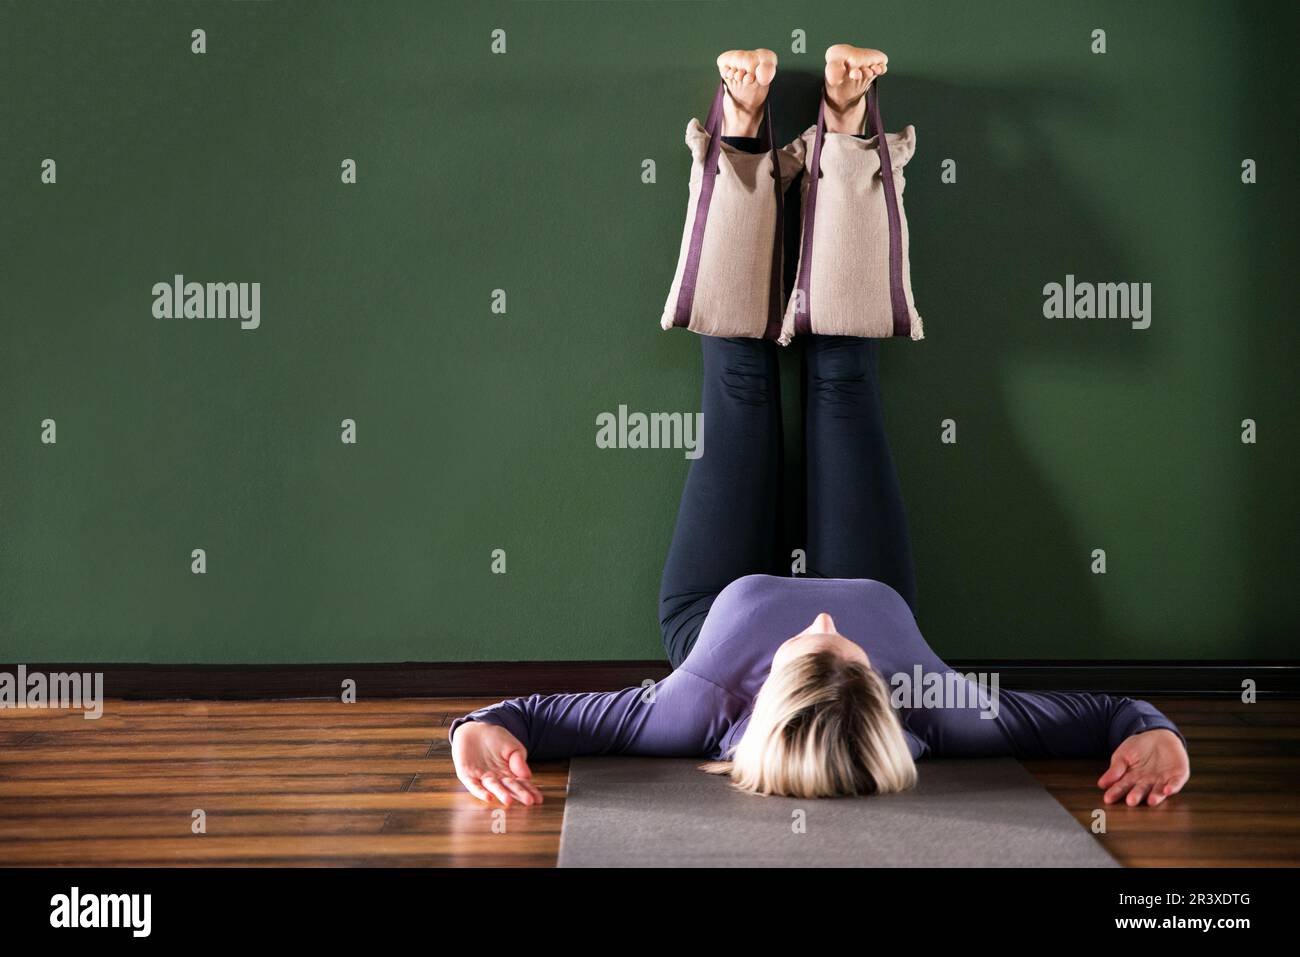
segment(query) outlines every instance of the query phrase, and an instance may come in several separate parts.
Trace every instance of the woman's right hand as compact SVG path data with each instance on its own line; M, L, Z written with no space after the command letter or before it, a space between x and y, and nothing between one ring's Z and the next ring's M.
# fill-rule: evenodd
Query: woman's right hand
M478 721L468 721L457 728L452 741L452 754L457 776L471 794L483 801L490 801L494 797L508 807L514 800L527 806L543 803L542 792L531 782L531 771L526 762L527 752L521 742L507 730L496 725Z
M1154 807L1182 789L1189 778L1190 770L1188 755L1180 737L1168 729L1156 728L1127 737L1114 752L1109 769L1096 783L1104 791L1103 800L1107 805L1121 800L1133 808L1145 802Z

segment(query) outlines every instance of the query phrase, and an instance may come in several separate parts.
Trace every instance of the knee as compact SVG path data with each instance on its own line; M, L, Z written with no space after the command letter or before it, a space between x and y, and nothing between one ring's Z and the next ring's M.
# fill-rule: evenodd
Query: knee
M819 341L810 353L810 377L814 384L844 384L870 383L873 371L873 340L851 337L820 337Z
M728 396L739 404L766 407L777 400L776 391L770 378L763 374L736 368L728 368L723 374L722 385Z
M871 340L835 337L818 344L816 354L811 356L808 369L808 381L810 393L827 404L861 406L871 401L875 387L875 366Z
M778 400L775 370L775 356L771 353L772 343L763 340L715 337L712 341L708 372L714 375L729 398L739 403L749 405L767 405Z

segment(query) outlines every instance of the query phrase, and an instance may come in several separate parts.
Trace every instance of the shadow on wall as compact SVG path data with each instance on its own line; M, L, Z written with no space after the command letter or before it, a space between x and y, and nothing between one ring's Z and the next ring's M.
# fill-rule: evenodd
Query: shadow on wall
M910 123L918 129L918 152L906 171L914 291L929 334L923 343L893 342L882 344L882 392L914 542L918 584L918 621L939 654L1058 658L1093 657L1099 637L1122 646L1123 635L1113 634L1089 563L1093 542L1082 541L1063 502L1027 450L1005 391L1007 369L1028 358L1070 355L1072 363L1142 363L1150 351L1142 337L1081 335L1070 325L1042 320L1042 284L1065 277L1129 279L1133 274L1121 243L1106 234L1087 199L1070 181L1036 123L1039 117L1069 115L1084 125L1104 123L1101 100L1055 76L1007 88L953 85L922 78L887 78L880 91L884 126L895 131ZM779 76L773 116L782 143L814 123L822 76L788 70ZM787 244L787 286L793 279L798 254L798 217L791 215ZM786 487L799 491L798 435L787 425L791 474ZM941 420L957 420L958 445L940 444ZM940 183L941 162L957 159L957 185ZM785 382L798 381L797 355L784 362ZM1070 429L1068 408L1057 414L1061 428ZM790 532L797 541L799 514L790 515ZM797 208L797 186L788 207Z

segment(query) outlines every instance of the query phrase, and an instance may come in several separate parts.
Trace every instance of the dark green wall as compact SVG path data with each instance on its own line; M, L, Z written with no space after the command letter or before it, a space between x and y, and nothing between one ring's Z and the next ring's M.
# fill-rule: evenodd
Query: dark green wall
M1295 5L1220 2L976 3L304 3L281 3L25 3L0 6L0 661L281 662L658 657L655 591L687 462L679 451L598 451L594 419L601 410L698 408L699 347L691 334L656 327L679 245L688 163L682 128L708 107L717 51L761 44L779 51L778 133L791 138L812 119L822 49L840 39L881 47L892 57L881 100L887 125L919 130L907 188L914 284L928 339L883 344L886 411L914 531L922 628L941 655L1088 658L1295 657L1297 363ZM262 282L262 325L153 319L151 287L179 272L194 280ZM1042 286L1065 277L1153 284L1153 325L1043 319ZM358 160L359 184L339 183L342 159ZM957 446L939 443L941 419L958 421ZM490 574L492 548L507 549L508 575ZM339 422L358 421L358 445L340 443ZM1258 445L1241 444L1240 421L1258 421ZM40 444L42 419L57 420L57 446ZM1107 550L1108 574L1090 573L1091 549ZM207 549L208 574L190 574L194 547ZM508 291L508 315L489 312L494 288ZM790 54L791 30L807 31L809 53ZM208 53L189 52L192 28L207 30ZM508 54L488 52L495 27L507 30ZM44 158L57 160L58 185L39 182ZM1258 161L1258 184L1241 184L1242 159ZM1092 29L1106 29L1108 53L1089 52ZM943 159L958 161L958 183L939 182ZM642 159L658 162L658 183L640 182Z

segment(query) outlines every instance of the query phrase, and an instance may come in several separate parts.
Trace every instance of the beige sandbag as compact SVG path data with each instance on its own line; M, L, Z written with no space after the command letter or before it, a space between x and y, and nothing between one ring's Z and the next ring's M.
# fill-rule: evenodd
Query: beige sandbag
M678 264L660 322L662 328L684 327L703 335L775 339L780 335L782 306L783 192L803 166L803 140L783 149L774 149L770 107L764 105L765 154L749 154L721 142L723 96L729 95L721 82L704 126L692 118L684 137L693 157L687 210Z
M797 335L814 334L879 338L903 336L916 340L923 338L922 319L916 310L910 280L908 227L902 204L903 169L915 151L915 128L909 124L901 134L884 134L879 112L876 80L867 93L868 131L875 134L867 140L825 130L824 103L819 108L817 124L802 135L808 167L802 186L803 223L800 260L779 341L785 346Z

